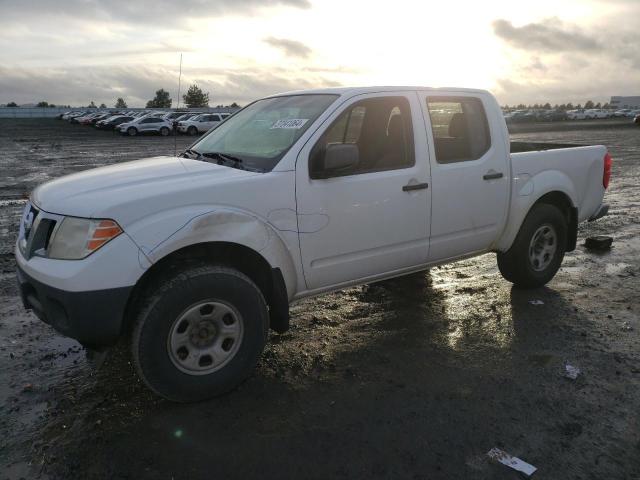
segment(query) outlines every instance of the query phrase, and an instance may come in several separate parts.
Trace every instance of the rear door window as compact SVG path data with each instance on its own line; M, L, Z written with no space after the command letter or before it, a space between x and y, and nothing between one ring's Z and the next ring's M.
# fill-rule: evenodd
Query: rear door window
M445 164L479 159L488 151L491 145L490 133L485 111L480 98L470 97L428 97L427 102L433 135L437 163Z

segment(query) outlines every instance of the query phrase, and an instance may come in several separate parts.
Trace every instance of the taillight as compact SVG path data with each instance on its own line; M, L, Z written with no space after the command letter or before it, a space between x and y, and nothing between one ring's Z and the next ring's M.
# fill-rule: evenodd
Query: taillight
M604 157L603 180L603 187L607 190L610 180L612 165L612 158L608 152L607 152Z

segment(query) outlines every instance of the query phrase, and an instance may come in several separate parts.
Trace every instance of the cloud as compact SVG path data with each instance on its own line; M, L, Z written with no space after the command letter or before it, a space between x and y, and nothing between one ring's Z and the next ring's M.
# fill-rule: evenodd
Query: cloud
M249 14L266 7L286 6L306 9L311 7L309 0L164 0L155 0L151 3L134 0L2 0L0 4L0 16L6 24L9 20L27 22L34 18L51 18L66 17L74 19L85 19L111 21L130 24L154 24L169 27L175 23L193 18L214 17L235 14Z
M264 38L264 42L271 46L280 50L286 55L291 57L308 58L312 52L311 48L301 42L293 40L273 37Z
M169 90L175 106L177 102L177 71L161 67L136 65L122 66L88 66L50 69L5 67L0 65L0 105L14 100L18 103L31 103L43 100L58 104L85 105L92 101L112 105L118 97L123 97L131 107L144 106L158 88ZM291 75L290 70L262 67L235 69L222 69L201 67L182 77L183 93L190 84L196 83L205 91L210 92L210 105L228 104L234 101L244 104L256 99L279 92L310 88L338 86L337 82L322 76L304 73Z
M495 20L492 24L494 32L499 38L516 48L531 51L557 52L562 51L580 51L585 52L602 50L602 44L594 38L583 33L578 29L567 25L554 17L541 22L527 24L517 28L509 21L502 19Z

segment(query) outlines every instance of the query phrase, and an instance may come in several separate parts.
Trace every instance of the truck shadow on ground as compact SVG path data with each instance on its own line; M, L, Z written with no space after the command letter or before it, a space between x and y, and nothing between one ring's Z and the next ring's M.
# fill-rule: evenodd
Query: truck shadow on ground
M435 286L430 274L422 273L363 287L354 288L308 301L294 308L293 329L284 335L274 335L255 374L237 390L218 399L191 405L174 404L154 398L132 379L129 365L122 357L111 362L76 394L63 413L70 427L62 436L58 422L43 426L41 436L50 446L45 471L62 476L80 475L84 478L210 478L214 473L217 478L467 478L507 478L510 472L488 462L485 453L496 445L549 468L563 464L557 453L582 448L580 440L591 405L576 400L576 384L569 384L559 374L563 359L577 355L576 339L588 322L561 294L549 288L523 292L495 279L468 282L471 286ZM531 306L530 299L542 299L545 305ZM66 385L57 392L64 397Z

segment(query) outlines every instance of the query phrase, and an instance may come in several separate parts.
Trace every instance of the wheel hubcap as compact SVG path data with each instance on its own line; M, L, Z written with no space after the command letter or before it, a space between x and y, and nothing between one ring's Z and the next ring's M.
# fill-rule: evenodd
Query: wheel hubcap
M219 301L207 300L193 305L185 310L172 324L167 343L169 356L176 367L185 373L192 375L201 375L211 373L223 367L235 356L241 343L243 335L243 320L238 311L230 305Z
M557 248L557 234L553 226L548 224L545 224L538 228L533 235L529 247L529 260L532 268L536 271L541 271L547 268L554 258Z

